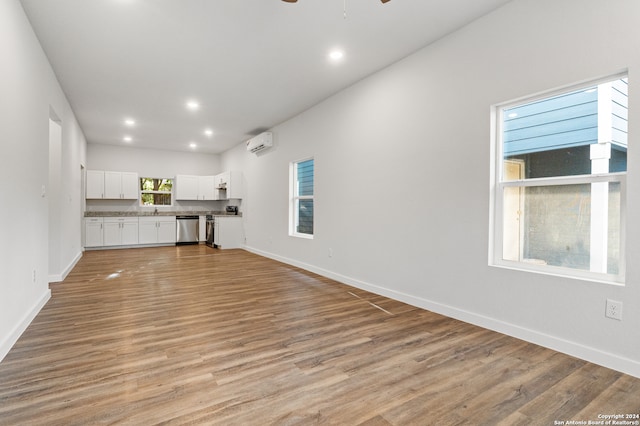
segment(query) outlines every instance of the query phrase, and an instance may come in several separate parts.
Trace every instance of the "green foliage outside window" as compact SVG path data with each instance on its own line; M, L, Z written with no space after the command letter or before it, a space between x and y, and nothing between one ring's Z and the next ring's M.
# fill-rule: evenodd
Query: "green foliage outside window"
M145 206L170 205L172 204L171 198L173 183L173 179L157 178L140 178L141 200L141 204Z

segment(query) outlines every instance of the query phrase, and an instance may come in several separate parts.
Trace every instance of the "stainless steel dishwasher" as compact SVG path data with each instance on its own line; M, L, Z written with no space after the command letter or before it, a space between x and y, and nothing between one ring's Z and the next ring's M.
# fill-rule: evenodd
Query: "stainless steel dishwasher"
M176 245L193 244L198 244L199 236L199 216L185 215L176 216L176 224L177 222L176 231L177 232L176 239Z

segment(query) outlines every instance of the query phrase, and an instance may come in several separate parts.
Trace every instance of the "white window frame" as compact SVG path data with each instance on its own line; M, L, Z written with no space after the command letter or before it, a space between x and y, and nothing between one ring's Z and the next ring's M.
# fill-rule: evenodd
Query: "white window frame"
M151 179L172 180L172 188L170 192L164 191L145 191L141 187L139 191L140 207L144 208L155 209L160 208L160 209L173 207L175 199L174 189L175 187L175 177L157 177L143 176L138 179L140 185L141 179ZM147 205L143 204L142 194L171 194L171 203L168 205Z
M314 234L309 234L297 232L297 227L299 219L299 211L297 207L299 200L314 200L314 232L315 234L315 158L311 156L305 158L290 162L289 175L290 184L289 187L289 197L290 201L289 210L289 236L307 239L314 239ZM297 186L298 181L297 170L297 164L310 160L314 160L314 195L309 195L303 196L297 195L299 192Z
M624 285L626 266L625 262L626 256L626 218L627 206L626 197L627 191L626 182L627 172L610 173L527 179L504 181L503 176L504 143L503 136L504 111L513 107L588 87L627 76L627 72L583 83L496 105L492 106L491 119L491 152L491 173L489 241L489 265L504 268L609 284ZM524 188L529 187L573 185L598 183L599 182L619 183L620 187L620 249L619 274L610 274L550 265L543 265L519 261L503 259L503 237L504 189L509 187Z

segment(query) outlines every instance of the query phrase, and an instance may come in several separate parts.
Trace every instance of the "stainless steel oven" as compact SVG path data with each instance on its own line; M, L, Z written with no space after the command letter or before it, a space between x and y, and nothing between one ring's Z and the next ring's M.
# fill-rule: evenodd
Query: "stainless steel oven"
M206 245L211 246L209 247L214 247L214 240L215 224L215 220L213 216L211 215L207 215L206 224Z

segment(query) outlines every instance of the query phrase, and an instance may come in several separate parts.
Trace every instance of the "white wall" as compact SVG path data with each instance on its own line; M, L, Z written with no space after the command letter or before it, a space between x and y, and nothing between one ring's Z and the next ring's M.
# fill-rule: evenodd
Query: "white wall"
M81 256L81 233L80 164L84 161L86 141L69 105L18 1L6 0L0 3L0 56L2 60L2 76L0 80L0 137L3 153L0 159L1 192L0 223L0 335L0 360L4 357L10 348L50 296L48 277L63 277ZM58 117L62 127L61 138L55 160L55 169L49 177L49 120L51 113ZM60 229L51 246L59 248L55 261L49 264L49 204L54 206ZM55 189L56 200L50 200L50 182Z
M142 149L133 147L97 144L89 144L87 148L87 168L91 170L105 170L125 172L137 172L140 176L151 177L171 177L178 174L201 175L214 175L222 172L220 165L220 155L209 154L148 149Z
M490 105L628 69L631 94L629 128L627 258L637 260L640 250L640 192L640 151L634 148L640 139L634 130L640 128L640 115L635 113L640 89L640 58L638 50L640 3L636 0L517 0L392 66L377 73L274 129L275 147L257 156L247 153L242 144L222 155L223 168L243 170L245 177L244 221L249 249L397 299L563 351L640 377L640 263L628 261L626 286L618 286L488 267L490 192ZM316 174L315 238L311 241L287 236L288 163L311 155L315 156ZM624 302L622 322L603 317L607 297Z

